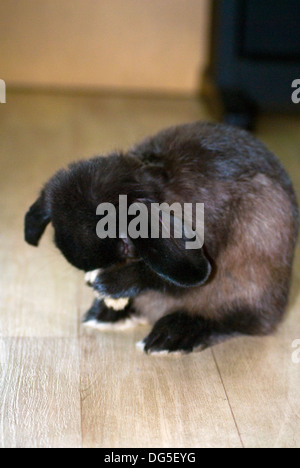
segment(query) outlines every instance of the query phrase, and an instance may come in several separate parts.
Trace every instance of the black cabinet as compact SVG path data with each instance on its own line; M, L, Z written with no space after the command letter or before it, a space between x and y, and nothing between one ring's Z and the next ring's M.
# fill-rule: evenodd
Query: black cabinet
M259 110L290 111L295 112L300 111L300 104L295 104L292 100L293 89L292 84L295 80L300 79L300 0L214 0L213 5L210 64L206 74L206 83L211 88L215 89L222 103L223 111L223 118L225 122L248 128L253 128L256 114Z

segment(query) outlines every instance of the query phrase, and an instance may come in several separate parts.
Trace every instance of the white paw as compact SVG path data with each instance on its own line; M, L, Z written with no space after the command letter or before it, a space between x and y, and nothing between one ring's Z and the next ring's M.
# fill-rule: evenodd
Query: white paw
M154 356L158 356L162 357L165 356L169 356L178 357L184 355L185 353L181 351L175 351L169 352L168 350L154 351L149 350L148 353L149 355ZM145 350L145 341L143 340L140 341L136 343L136 348L141 351L144 352Z
M120 311L125 309L129 303L129 298L111 299L113 298L108 297L106 298L104 298L104 302L107 307L110 308L114 309L116 311Z
M86 283L92 286L94 283L97 277L101 271L102 270L98 269L96 270L90 271L85 274L85 279Z
M98 321L95 319L93 319L83 323L83 325L87 327L96 329L100 331L122 331L131 329L136 327L139 325L145 324L145 320L138 318L140 317L131 317L115 322L104 322Z

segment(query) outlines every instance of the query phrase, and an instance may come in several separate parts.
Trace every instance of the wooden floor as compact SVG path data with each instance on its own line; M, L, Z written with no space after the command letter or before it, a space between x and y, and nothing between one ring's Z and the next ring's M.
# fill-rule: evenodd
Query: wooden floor
M136 140L161 128L177 123L210 118L204 106L193 100L151 99L16 92L7 96L7 104L0 106L0 303L0 447L300 447L300 365L292 362L292 343L300 337L300 250L296 259L291 301L286 321L275 336L266 338L240 338L199 354L182 357L148 357L136 349L135 345L148 331L147 327L115 333L87 331L80 324L80 318L92 301L92 292L84 285L83 274L69 266L52 244L52 228L48 228L38 250L23 243L23 215L36 196L40 187L54 171L70 161L119 148L125 148ZM290 173L300 196L300 118L266 117L260 119L258 134L279 156Z

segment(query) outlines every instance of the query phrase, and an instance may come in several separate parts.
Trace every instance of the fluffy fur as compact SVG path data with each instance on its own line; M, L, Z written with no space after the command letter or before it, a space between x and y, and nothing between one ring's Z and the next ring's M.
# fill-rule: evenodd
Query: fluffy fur
M287 303L291 277L292 264L298 229L298 207L290 179L275 156L260 142L242 130L217 124L195 123L169 129L145 140L125 153L117 153L72 164L52 177L26 215L25 222L25 239L36 246L50 220L55 230L55 243L70 263L85 271L101 269L92 286L101 294L114 298L130 297L131 301L124 311L118 312L111 310L101 301L96 300L86 317L101 322L114 322L133 315L144 317L154 324L153 330L143 343L145 352L169 351L190 351L207 347L238 334L255 335L266 335L273 332L283 317ZM111 202L118 208L118 195L127 195L130 203L138 201L148 204L154 202L205 203L205 246L198 250L186 250L184 239L99 239L96 234L96 208L100 203Z

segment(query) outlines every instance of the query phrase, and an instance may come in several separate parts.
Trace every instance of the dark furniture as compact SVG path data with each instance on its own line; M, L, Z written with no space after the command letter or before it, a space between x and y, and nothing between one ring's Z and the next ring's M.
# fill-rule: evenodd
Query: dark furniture
M222 104L223 112L223 121L250 129L254 126L256 113L260 110L283 111L300 111L300 104L292 103L293 81L300 78L300 0L213 0L213 6L210 63L206 74L205 89L214 89L217 93Z

